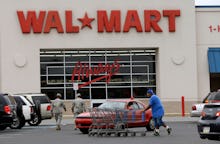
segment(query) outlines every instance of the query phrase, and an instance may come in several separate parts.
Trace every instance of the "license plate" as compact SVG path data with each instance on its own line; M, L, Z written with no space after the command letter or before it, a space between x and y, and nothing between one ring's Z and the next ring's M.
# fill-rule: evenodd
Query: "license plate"
M204 127L203 129L203 133L209 133L210 131L210 127Z

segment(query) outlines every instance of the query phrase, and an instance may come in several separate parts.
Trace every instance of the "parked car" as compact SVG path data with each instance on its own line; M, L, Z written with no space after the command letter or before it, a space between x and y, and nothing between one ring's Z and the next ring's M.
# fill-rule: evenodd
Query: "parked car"
M210 92L212 93L208 93L208 95L203 99L202 103L193 104L192 107L192 109L190 115L192 117L200 117L201 115L201 113L205 104L210 103L215 103L220 102L220 92Z
M108 110L106 113L110 110L114 111L115 110L122 110L127 111L127 118L129 119L127 125L129 127L146 127L147 130L152 131L154 128L154 122L153 124L151 109L148 110L143 113L143 111L146 107L147 106L143 103L139 101L131 99L127 99L125 100L108 100L97 107L97 109L106 110ZM94 121L93 117L92 117L91 113L87 112L86 112L79 114L75 119L76 128L78 128L83 134L87 134L91 125ZM113 118L114 116L115 118L115 113L111 113ZM132 104L132 106L128 106L130 105L131 102ZM132 108L132 110L128 110ZM130 119L135 118L132 120Z
M205 138L212 139L220 139L220 103L214 103L210 104L207 104L205 105L200 118L197 125L198 129L198 132L200 136L200 138L205 139Z
M22 94L17 94L15 95L20 95L25 97L27 99L32 103L34 104L34 110L36 113L36 114L33 119L32 118L29 122L28 120L28 124L32 126L36 126L40 124L42 120L49 119L53 118L52 117L51 108L52 110L51 102L49 98L46 94L40 93L24 93Z
M23 96L21 95L12 95L14 98L17 104L17 108L18 122L17 121L16 125L11 126L11 128L19 129L23 127L24 126L26 122L31 121L34 117L36 113L34 111L34 105L28 100Z
M0 94L0 130L3 130L17 122L16 103L15 100L10 96L7 94Z

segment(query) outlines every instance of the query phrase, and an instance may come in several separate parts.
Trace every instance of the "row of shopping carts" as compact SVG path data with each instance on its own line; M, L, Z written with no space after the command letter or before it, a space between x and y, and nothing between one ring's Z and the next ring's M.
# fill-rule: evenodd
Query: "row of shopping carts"
M128 129L129 127L129 122L134 121L135 121L134 116L128 116L129 110L125 110L113 109L115 110L109 109L105 109L91 108L93 109L89 109L90 115L92 119L92 123L89 129L89 131L88 135L91 136L136 136L138 132L141 136L145 136L147 132L143 131L136 131ZM135 111L132 112L135 114Z

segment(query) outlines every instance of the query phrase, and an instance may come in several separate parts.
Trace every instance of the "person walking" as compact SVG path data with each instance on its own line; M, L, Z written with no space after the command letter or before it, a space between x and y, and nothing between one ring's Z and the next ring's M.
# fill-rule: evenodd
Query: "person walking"
M73 101L72 106L72 111L74 115L74 119L75 118L81 113L82 113L86 111L85 104L82 98L80 93L77 93L76 95L76 99ZM76 131L77 127L76 129L76 125L75 123L75 128L74 128Z
M165 127L169 135L171 134L172 129L167 125L165 123L162 119L164 115L164 108L162 104L160 99L159 98L156 94L154 94L153 90L149 89L147 92L147 97L150 97L149 104L144 111L145 111L151 108L152 110L152 115L155 127L154 134L155 136L159 136L160 135L159 132L159 127L161 126Z
M56 94L56 98L52 103L52 111L54 118L55 116L56 124L56 130L61 130L62 113L63 110L66 111L66 107L64 103L61 99L61 97L62 97L60 93L58 93Z

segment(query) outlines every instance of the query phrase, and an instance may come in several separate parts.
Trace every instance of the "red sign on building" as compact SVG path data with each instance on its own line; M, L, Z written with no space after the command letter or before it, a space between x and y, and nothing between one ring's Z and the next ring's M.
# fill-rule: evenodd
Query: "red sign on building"
M94 24L97 25L97 32L101 33L106 32L124 32L124 33L128 32L132 29L134 29L138 32L152 32L150 31L159 32L163 32L164 28L159 25L160 19L167 19L167 28L169 32L176 32L176 18L180 16L180 10L173 9L175 10L164 10L161 12L158 10L146 10L142 11L143 13L143 17L138 16L140 15L137 10L127 10L125 15L125 19L121 17L122 13L120 10L113 10L109 13L105 10L97 10L96 14L96 18L91 16L86 12L83 17L77 18L73 14L73 10L65 10L65 22L61 22L61 14L56 10L44 11L42 10L38 12L34 11L27 11L26 13L23 11L17 11L17 14L21 29L22 33L48 33L54 29L59 33L78 33L87 26L89 29L93 29ZM81 25L76 25L77 20L81 22ZM143 24L141 21L142 18Z

